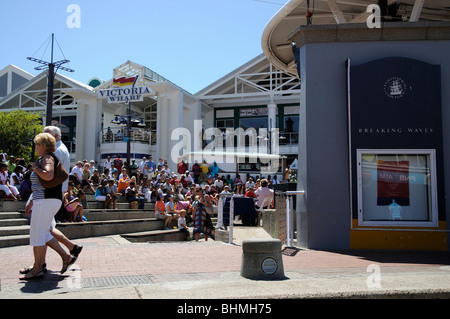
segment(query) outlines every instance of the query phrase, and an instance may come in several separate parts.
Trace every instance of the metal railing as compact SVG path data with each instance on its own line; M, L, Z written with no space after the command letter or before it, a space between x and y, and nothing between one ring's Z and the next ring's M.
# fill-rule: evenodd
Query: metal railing
M299 132L280 132L279 146L280 145L298 145Z
M294 247L294 221L293 196L300 195L304 195L305 192L302 190L299 190L295 191L276 191L275 193L278 195L285 196L286 200L285 208L286 210L286 247Z
M294 221L293 196L299 195L303 195L306 193L302 190L295 191L275 191L275 195L280 195L285 197L286 202L285 206L286 212L286 239L285 243L286 247L294 247ZM227 197L231 197L230 201L229 216L229 238L228 243L233 245L233 232L234 210L234 201L233 194L219 194L218 209L218 217L217 228L224 226L223 219L223 208Z
M125 127L123 128L110 128L104 129L100 131L100 138L101 144L106 143L120 143L128 141L126 140L127 131ZM131 142L136 142L145 144L156 145L156 140L157 138L156 131L152 131L141 128L132 128L130 132L130 136Z

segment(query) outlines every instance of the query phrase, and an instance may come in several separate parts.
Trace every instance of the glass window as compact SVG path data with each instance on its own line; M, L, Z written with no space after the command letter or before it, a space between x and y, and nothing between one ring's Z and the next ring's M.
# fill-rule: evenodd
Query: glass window
M216 127L222 130L225 130L226 128L230 128L234 129L234 120L232 119L228 119L222 120L216 120Z
M299 116L297 115L290 115L286 116L285 114L284 119L284 131L280 133L280 145L291 144L298 144L299 121Z
M435 150L388 150L384 151L370 150L358 150L358 213L360 225L400 225L437 226L437 207L435 161Z
M268 117L258 118L254 117L256 118L241 118L239 122L240 126L241 127L245 130L249 128L254 128L258 131L259 128L266 128L267 130L268 124Z

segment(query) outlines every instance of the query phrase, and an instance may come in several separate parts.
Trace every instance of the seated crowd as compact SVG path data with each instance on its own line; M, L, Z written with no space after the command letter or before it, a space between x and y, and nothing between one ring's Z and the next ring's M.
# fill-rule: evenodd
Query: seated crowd
M205 207L217 205L220 195L254 197L258 209L262 204L266 207L273 205L273 194L272 185L278 183L276 176L267 178L253 177L247 174L244 182L238 174L233 180L229 175L218 175L222 171L215 163L208 165L205 160L200 166L196 161L189 172L186 162L178 163L177 172L172 172L168 167L167 161L161 158L156 165L150 157L148 160L144 157L140 163L136 164L134 159L129 166L118 157L112 161L109 157L104 164L102 173L96 168L94 161L78 161L69 173L69 179L68 188L64 195L64 205L69 221L82 221L87 219L83 216L83 209L87 208L85 194L89 192L94 195L95 200L103 203L103 208L116 210L118 198L122 196L130 203L136 204L138 209L143 209L145 202L155 202L155 214L157 218L164 220L165 228L169 227L172 220L178 220L180 229L187 230L186 223L193 222L196 203L204 203ZM4 200L28 200L31 193L31 183L29 179L31 172L31 165L11 156L8 161L0 162L0 191L4 191ZM266 196L271 199L265 201Z

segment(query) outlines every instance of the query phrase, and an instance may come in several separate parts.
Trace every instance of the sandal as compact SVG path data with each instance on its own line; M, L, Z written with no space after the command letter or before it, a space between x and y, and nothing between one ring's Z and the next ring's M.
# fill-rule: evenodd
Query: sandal
M77 258L73 256L69 255L68 261L64 263L63 264L63 268L62 268L60 273L63 274L64 274L71 265L75 262Z
M33 266L32 266L28 268L23 268L19 270L19 273L22 274L26 274L30 272L32 270ZM47 272L46 263L42 264L42 272L45 273Z
M78 258L78 256L81 252L81 251L83 248L83 246L75 245L73 249L70 252L71 255L77 258Z
M44 277L44 273L43 270L40 271L36 274L34 274L31 270L23 276L19 276L19 279L22 280L29 280L42 279Z

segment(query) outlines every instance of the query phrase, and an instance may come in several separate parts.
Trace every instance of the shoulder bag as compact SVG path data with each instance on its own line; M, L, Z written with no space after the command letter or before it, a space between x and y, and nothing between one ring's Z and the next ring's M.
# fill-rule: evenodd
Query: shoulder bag
M53 179L47 181L43 179L38 175L39 181L43 188L53 188L61 184L68 178L68 174L64 167L62 165L60 161L52 154L48 154L53 157L56 162L56 163L54 167L54 175Z

